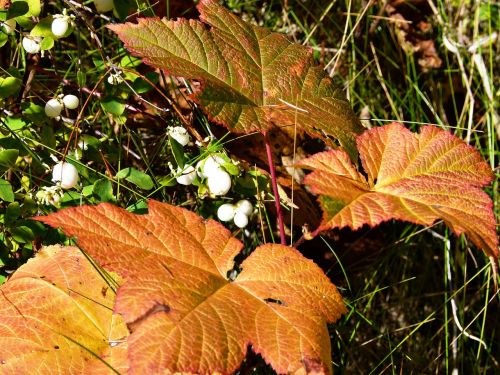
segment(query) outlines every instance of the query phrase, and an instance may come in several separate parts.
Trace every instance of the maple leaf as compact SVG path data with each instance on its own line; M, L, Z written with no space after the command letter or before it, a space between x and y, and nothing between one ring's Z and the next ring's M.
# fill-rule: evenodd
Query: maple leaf
M213 121L224 125L234 132L247 133L256 131L265 132L272 126L293 126L296 122L298 132L306 132L312 136L320 138L332 144L328 136L334 136L352 156L356 156L355 137L362 128L349 103L320 66L315 65L309 48L290 42L286 36L246 23L218 4L217 0L202 0L198 7L201 21L184 19L172 20L153 18L138 19L138 24L127 23L107 26L116 33L134 55L143 57L145 63L165 70L172 74L203 81L203 91L193 97Z
M339 293L317 265L305 258L295 249L280 245L265 245L258 247L241 265L242 271L233 282L227 277L234 266L234 257L242 250L242 244L222 225L212 220L205 221L197 215L184 209L150 200L147 215L138 216L110 204L70 208L36 219L55 227L60 227L67 235L75 236L79 245L103 267L119 273L125 281L117 293L115 311L123 316L132 332L128 340L130 372L138 374L157 373L164 371L198 373L230 373L236 370L244 358L248 344L280 373L301 371L331 373L330 341L326 323L336 321L346 310Z
M7 282L0 287L0 374L57 374L68 373L105 374L126 372L128 368L126 336L128 336L128 330L122 318L112 312L115 295L96 269L76 247L51 246L41 250L36 256L18 269Z
M297 166L313 170L305 179L304 183L311 186L313 192L320 195L319 200L324 212L323 221L317 231L346 227L357 229L366 224L374 226L390 219L402 220L424 225L430 225L440 218L458 235L464 233L490 256L498 257L498 239L496 235L492 200L480 189L492 181L493 175L490 168L475 149L450 133L432 126L423 126L418 134L414 134L399 123L393 123L386 126L372 129L357 138L357 145L366 177L353 165L346 153L340 150L322 152L300 162Z

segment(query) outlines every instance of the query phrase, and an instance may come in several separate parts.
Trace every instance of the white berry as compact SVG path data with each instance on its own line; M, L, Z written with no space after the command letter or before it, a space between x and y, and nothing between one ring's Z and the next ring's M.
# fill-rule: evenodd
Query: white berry
M24 36L22 42L23 47L27 53L35 54L39 52L41 48L40 43L40 38L31 37L29 36Z
M59 16L61 17L54 18L51 25L51 30L53 34L57 37L61 37L65 35L68 30L69 26L68 22L69 18L68 16Z
M78 176L78 172L74 165L66 162L59 162L54 166L52 174L52 181L55 182L60 183L60 186L64 189L70 189L74 187L77 183L79 178Z
M216 171L218 172L212 174L208 176L207 183L209 189L212 194L217 196L224 195L230 190L231 186L231 179L230 175L226 172L221 170Z
M198 173L200 177L207 178L212 174L216 173L223 170L221 166L226 162L221 156L217 155L211 155L198 163L197 166Z
M53 118L54 118L60 115L63 108L63 106L62 102L58 99L51 99L46 103L45 108L45 112L48 117Z
M67 109L75 109L77 108L79 104L79 100L77 96L70 94L69 95L65 95L62 100L64 105Z
M3 28L5 32L5 33L9 34L13 32L14 31L16 27L16 23L15 19L11 19L1 22L0 23L0 24Z
M100 13L104 13L113 10L114 7L113 0L94 0L94 4L96 8L96 10Z
M184 127L180 126L176 126L176 127L169 128L168 132L171 137L177 141L180 145L184 146L188 144L190 140L190 137L187 131Z
M241 200L236 203L236 211L244 214L247 216L251 215L253 211L253 207L249 200L244 199L242 200Z
M249 219L248 221L248 216L242 213L237 211L234 216L234 223L237 227L242 228L246 227L248 225Z
M193 166L187 166L184 170L182 170L181 175L176 178L176 180L179 184L184 185L191 185L193 182L196 176L196 172ZM179 170L178 174L180 172L180 168Z
M219 219L220 220L225 222L230 221L234 218L235 212L235 206L231 204L224 204L219 207L217 211L217 215Z

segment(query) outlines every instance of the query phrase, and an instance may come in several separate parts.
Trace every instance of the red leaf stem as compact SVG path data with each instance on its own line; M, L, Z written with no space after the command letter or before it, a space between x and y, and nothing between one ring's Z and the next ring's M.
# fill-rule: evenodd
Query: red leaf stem
M281 209L279 193L277 185L277 180L275 170L270 143L267 133L264 133L266 152L268 160L269 170L271 175L271 179L276 208L279 227L280 236L280 240L282 245L286 245L286 241L284 229L284 224L283 215Z

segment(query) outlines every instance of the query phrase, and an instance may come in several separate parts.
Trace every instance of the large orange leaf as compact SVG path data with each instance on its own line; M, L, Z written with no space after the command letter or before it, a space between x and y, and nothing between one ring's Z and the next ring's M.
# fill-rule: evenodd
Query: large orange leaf
M491 199L480 189L492 181L492 171L476 150L448 132L432 126L423 126L419 134L414 134L398 123L370 130L358 137L357 144L364 171L368 178L361 174L345 152L338 150L319 153L300 162L299 166L313 170L303 182L310 185L314 193L319 194L324 216L319 230L347 227L356 229L366 224L372 226L391 219L403 220L419 224L430 225L438 219L442 219L457 235L464 233L489 255L498 257L498 245Z
M203 92L195 98L210 118L236 132L265 131L274 125L283 126L292 125L297 121L297 130L328 141L328 136L334 136L351 155L356 155L355 137L362 129L347 100L322 69L314 64L309 48L290 42L285 36L244 22L221 6L217 0L202 0L198 7L202 21L180 19L175 21L152 18L139 19L137 24L129 23L109 26L125 43L126 48L134 54L144 58L145 63L166 70L174 75L201 80L203 84Z
M234 258L243 247L222 225L212 220L207 221L187 210L150 200L148 215L138 216L109 204L66 209L38 219L52 226L61 228L68 235L75 236L80 246L105 268L119 273L125 281L118 291L115 310L124 317L132 332L129 341L130 372L135 374L158 373L164 371L208 374L216 372L230 373L237 369L244 357L248 344L280 373L303 371L331 372L330 343L326 322L335 322L346 309L338 292L319 267L292 248L279 245L265 245L257 248L241 265L242 271L233 282L228 276L234 266Z
M128 371L127 340L128 330L122 318L112 312L115 294L78 248L51 246L41 250L39 254L17 270L11 278L0 287L0 374L110 374Z

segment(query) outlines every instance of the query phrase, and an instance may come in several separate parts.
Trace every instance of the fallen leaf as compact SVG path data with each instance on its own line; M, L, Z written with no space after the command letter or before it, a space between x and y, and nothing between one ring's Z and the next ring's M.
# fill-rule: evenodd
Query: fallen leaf
M305 177L304 183L310 186L313 192L320 195L319 199L324 212L323 220L319 230L348 227L356 230L366 224L374 226L390 219L402 220L424 225L430 225L440 218L458 235L464 233L480 248L491 256L498 257L498 245L491 199L480 189L491 182L493 177L491 169L476 150L448 132L432 126L423 126L419 134L414 134L397 122L386 126L372 129L357 138L357 144L366 178L355 166L344 151L338 150L323 152L301 161L300 166L314 171Z
M311 366L323 373L331 373L330 340L326 323L336 321L346 310L339 293L317 265L305 258L295 249L280 245L266 245L258 247L241 265L241 272L233 282L229 277L234 266L234 257L242 250L242 244L222 225L212 220L204 220L189 210L150 200L147 215L135 215L110 204L65 209L37 220L62 229L67 235L75 236L79 245L103 267L119 273L125 281L118 291L115 311L122 315L132 331L129 341L130 374L139 374L168 372L209 373L219 372L226 374L236 370L244 358L249 344L279 373L307 372Z
M18 269L7 282L0 287L0 374L60 374L64 373L97 374L106 374L126 372L128 368L128 361L126 355L128 330L121 316L113 314L114 293L110 291L103 293L104 289L109 287L100 274L78 248L70 247L51 246L41 250L36 256Z
M418 62L424 72L438 68L442 65L442 61L437 52L434 39L428 35L432 32L432 24L425 20L433 16L432 10L425 1L418 0L404 1L390 1L386 6L385 10L391 20L397 20L393 24L394 30L401 48L408 54L415 54Z

